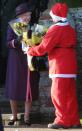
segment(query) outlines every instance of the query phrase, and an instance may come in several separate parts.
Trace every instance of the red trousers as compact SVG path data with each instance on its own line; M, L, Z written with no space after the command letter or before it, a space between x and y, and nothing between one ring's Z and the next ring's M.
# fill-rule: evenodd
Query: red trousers
M55 108L55 113L56 117L54 121L54 123L59 124L66 126L71 126L80 124L80 120L78 110L77 98L76 93L76 82L74 78L53 78L52 80L51 95L52 102Z

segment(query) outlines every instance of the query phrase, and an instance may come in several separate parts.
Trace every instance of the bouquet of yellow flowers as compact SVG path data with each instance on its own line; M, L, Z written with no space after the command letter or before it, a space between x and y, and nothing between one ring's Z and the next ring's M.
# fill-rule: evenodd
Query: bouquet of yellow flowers
M24 23L21 19L22 18L16 18L18 19L11 20L9 23L11 27L16 34L16 35L21 36L22 36L23 39L21 40L28 46L33 46L39 44L42 40L43 36L44 36L48 29L51 24L49 20L41 20L40 19L39 24L34 24L34 26L32 26L32 33L31 38L28 38L28 34L27 36L28 32L28 24Z
M37 24L34 28L34 30L32 30L32 33L31 38L28 38L27 32L25 32L27 31L23 32L23 40L27 46L30 45L28 46L33 46L39 44L42 40L43 36L44 36L48 29L47 27Z
M24 32L23 33L23 41L24 41L26 45L33 46L38 44L41 43L42 40L48 29L52 24L52 22L49 18L49 20L39 20L39 24L34 24L33 28L32 29L32 35L30 39L29 39L26 31Z
M27 24L23 22L22 21L20 18L16 18L18 19L11 20L9 23L9 24L17 36L21 36L23 33L23 31L25 31L27 27Z

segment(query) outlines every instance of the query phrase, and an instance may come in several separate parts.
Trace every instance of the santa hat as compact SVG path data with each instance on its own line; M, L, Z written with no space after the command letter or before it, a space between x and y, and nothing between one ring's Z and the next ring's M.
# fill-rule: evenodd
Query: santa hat
M57 21L61 21L59 20L63 21L66 21L67 20L68 6L67 7L66 3L57 3L51 8L50 15L52 17L53 21L56 20Z

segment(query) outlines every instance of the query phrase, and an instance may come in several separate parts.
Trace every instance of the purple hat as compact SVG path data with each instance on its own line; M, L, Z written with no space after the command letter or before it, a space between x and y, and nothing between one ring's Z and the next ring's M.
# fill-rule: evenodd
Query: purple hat
M23 3L19 5L16 7L16 8L15 12L16 16L20 15L26 12L32 12L32 11L34 8L34 6L29 3Z

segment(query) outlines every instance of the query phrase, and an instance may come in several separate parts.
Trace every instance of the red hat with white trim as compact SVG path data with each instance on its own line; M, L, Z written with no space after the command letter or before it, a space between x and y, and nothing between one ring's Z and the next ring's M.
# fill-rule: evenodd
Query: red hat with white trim
M53 20L55 20L59 21L60 20L65 21L67 19L68 7L66 3L57 3L51 8L50 15L51 16Z

